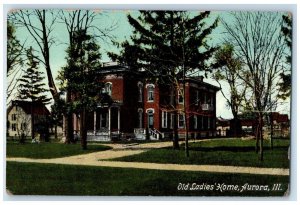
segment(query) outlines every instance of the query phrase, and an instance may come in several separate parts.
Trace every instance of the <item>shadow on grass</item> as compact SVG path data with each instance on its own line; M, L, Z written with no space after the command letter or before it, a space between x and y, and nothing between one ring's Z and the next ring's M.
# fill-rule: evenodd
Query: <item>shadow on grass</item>
M251 146L247 146L243 147L241 146L233 147L223 146L219 146L217 147L191 147L190 150L193 151L202 151L209 152L222 151L239 152L248 152L255 151L255 147ZM278 149L283 150L289 148L285 146L277 146L276 149ZM271 148L269 147L264 147L264 151L271 150Z

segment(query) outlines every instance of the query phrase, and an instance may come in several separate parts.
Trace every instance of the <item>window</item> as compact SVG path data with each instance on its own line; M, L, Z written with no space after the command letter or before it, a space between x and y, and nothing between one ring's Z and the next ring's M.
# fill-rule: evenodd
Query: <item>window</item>
M16 124L14 122L11 127L12 131L16 131Z
M106 82L108 83L105 83L104 89L104 93L106 93L111 96L112 92L112 83L110 82Z
M171 112L170 121L170 128L172 128L173 130L174 126L174 116L176 116L172 113Z
M202 115L200 119L201 119L201 128L203 131L204 127L204 119Z
M183 89L182 88L178 90L178 102L179 104L183 104L184 99L183 96Z
M154 100L154 85L150 84L151 85L147 85L147 101L149 102L153 102Z
M197 115L195 115L193 116L194 124L194 129L197 129L198 127L198 122L196 121L198 121L197 117L198 119Z
M183 114L179 114L178 117L178 128L184 128L184 115Z
M26 123L21 123L21 130L22 130L26 129L27 125L26 127Z
M143 126L142 122L143 124L143 109L139 108L138 111L138 118L139 128L142 128Z
M166 111L162 111L162 128L167 128L167 112Z
M142 102L143 100L143 84L139 82L138 85L138 102Z
M210 125L211 121L210 123L211 120L209 116L207 119L207 128L210 129L211 125L210 127L211 123Z
M11 115L12 121L16 121L16 114L13 114Z

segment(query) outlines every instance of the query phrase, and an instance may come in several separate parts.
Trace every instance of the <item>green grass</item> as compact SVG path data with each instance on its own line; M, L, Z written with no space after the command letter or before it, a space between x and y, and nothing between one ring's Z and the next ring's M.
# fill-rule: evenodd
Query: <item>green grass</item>
M219 140L216 140L197 142L196 143L190 142L190 156L188 159L185 155L184 145L182 145L180 150L174 150L170 148L153 149L143 153L119 158L111 159L117 161L140 162L166 163L181 164L199 164L220 165L243 166L265 167L276 168L289 168L288 152L289 140L284 140L278 139L274 140L274 147L272 151L269 147L268 141L265 141L264 156L264 161L262 162L258 159L259 155L255 151L255 140L227 139L223 139Z
M7 187L13 194L22 195L88 195L111 196L147 196L151 195L156 196L248 196L283 196L288 187L289 177L285 176L252 175L246 174L231 174L198 172L176 171L149 170L124 168L93 167L65 165L45 164L29 163L7 162L6 179ZM274 183L280 183L282 191L223 191L217 190L217 183L224 183L228 185L238 185L240 190L243 185L247 183L255 185L268 185L271 190ZM193 183L210 185L214 185L213 190L178 190L179 183L189 184L190 189Z
M38 144L28 143L22 144L14 142L8 142L7 145L7 157L18 157L33 158L40 159L64 157L69 156L89 153L98 151L102 151L106 150L111 149L110 147L102 145L88 145L88 149L84 150L82 149L80 144L72 144L54 143L48 142L50 143L42 143Z

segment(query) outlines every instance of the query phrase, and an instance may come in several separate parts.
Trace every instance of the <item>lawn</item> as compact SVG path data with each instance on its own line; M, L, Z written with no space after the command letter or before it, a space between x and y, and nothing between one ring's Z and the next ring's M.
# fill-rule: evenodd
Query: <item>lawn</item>
M7 162L6 176L6 183L7 187L13 194L22 195L87 195L110 196L212 196L283 196L288 187L289 177L285 176L252 175L246 174L231 174L198 172L176 171L149 170L124 168L95 167L64 165L11 162L10 162ZM266 190L255 191L243 190L243 186L247 183L254 185L261 185L268 186ZM272 190L273 184L280 184L280 190L276 191ZM238 188L234 191L228 189L232 189L236 184ZM221 185L222 189L220 189L219 184Z
M56 143L46 142L37 144L35 143L28 143L22 144L15 142L8 142L7 145L7 157L18 157L33 158L40 159L64 157L69 156L83 154L111 149L111 147L102 145L88 145L88 149L84 150L82 149L80 144L70 144Z
M111 159L117 161L140 162L168 163L179 164L201 164L220 165L243 166L265 167L274 168L289 168L288 152L289 140L279 139L274 140L274 147L272 151L269 146L269 142L265 139L264 156L264 161L262 162L258 159L259 155L255 151L255 140L229 139L218 139L216 140L204 141L193 143L192 141L189 143L190 147L190 156L188 159L185 155L184 144L182 145L180 150L173 150L171 147L158 149L153 149L143 153L119 158Z

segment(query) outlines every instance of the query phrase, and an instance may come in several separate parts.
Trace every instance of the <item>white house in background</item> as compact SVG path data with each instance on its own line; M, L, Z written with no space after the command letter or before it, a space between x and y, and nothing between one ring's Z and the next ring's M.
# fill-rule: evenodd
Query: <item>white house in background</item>
M8 136L14 139L16 139L23 134L26 136L31 136L31 131L32 133L31 126L31 110L34 114L34 122L35 126L37 124L47 116L51 113L49 111L44 104L37 102L23 101L15 100L17 101L12 101L11 105L8 107L7 112L7 130Z

